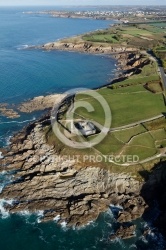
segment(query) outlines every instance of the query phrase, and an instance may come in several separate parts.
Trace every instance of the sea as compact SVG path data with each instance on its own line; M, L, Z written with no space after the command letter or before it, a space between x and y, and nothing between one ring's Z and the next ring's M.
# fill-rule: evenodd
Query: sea
M57 10L88 10L88 7L44 7L0 7L0 103L17 104L37 96L55 93L61 93L74 88L95 88L107 84L114 76L116 69L116 61L109 56L97 55L92 55L81 53L58 51L46 51L34 49L29 49L29 46L42 44L64 38L100 29L107 28L117 21L86 19L54 18L48 15L27 14L26 11ZM135 235L132 239L124 240L117 238L111 242L110 235L114 232L118 225L115 218L119 208L110 205L107 212L101 213L97 220L91 221L83 227L78 229L74 228L67 228L65 224L60 225L55 221L44 223L40 221L43 211L37 211L34 215L26 211L16 214L9 214L4 207L5 200L0 200L0 250L89 250L93 249L100 250L119 250L124 249L136 250L134 249L159 250L166 249L166 245L164 240L160 233L153 227L153 221L158 211L157 207L145 218L136 220L137 228ZM35 112L30 114L21 114L20 118L14 119L10 119L0 116L0 147L4 147L10 144L10 139L12 135L21 129L30 122L38 118L43 112ZM1 172L0 177L0 190L12 180L12 173ZM147 226L152 228L151 232L146 238L141 234Z

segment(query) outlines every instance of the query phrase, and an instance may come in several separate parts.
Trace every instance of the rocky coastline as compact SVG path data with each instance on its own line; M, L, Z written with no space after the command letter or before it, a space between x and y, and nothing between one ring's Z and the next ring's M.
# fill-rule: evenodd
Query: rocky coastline
M109 209L110 205L121 207L116 218L119 226L114 235L110 235L110 240L120 237L126 239L135 236L136 226L133 221L143 216L144 214L151 205L146 195L147 190L145 182L141 182L135 179L128 174L122 172L115 173L103 168L88 165L83 167L79 163L74 160L64 160L55 145L49 145L44 132L50 127L50 113L42 118L30 124L20 132L12 137L10 147L1 149L2 155L0 161L1 166L0 171L14 172L13 179L8 185L6 185L0 194L0 199L13 200L12 204L6 203L5 208L11 213L17 213L26 210L32 212L43 211L42 221L56 220L60 224L64 223L69 226L79 227L88 223L96 219L100 213ZM99 54L105 54L114 56L118 63L118 77L113 80L109 84L120 81L121 78L126 78L135 73L145 64L150 62L141 53L133 48L120 47L115 49L110 47L97 46L97 47L85 43L80 46L59 42L39 46L37 49L53 50L54 49ZM54 94L56 95L43 96L37 97L22 104L12 112L23 112L28 113L39 110L51 109L57 101L65 96ZM159 221L163 220L159 216L158 220L158 224L165 226ZM5 115L5 107L2 103L3 113L1 114ZM13 113L14 118L18 113ZM162 215L165 216L164 210ZM8 117L12 118L12 114Z
M69 39L59 40L61 41L50 42L39 46L35 46L36 49L53 50L57 50L72 51L89 53L96 54L107 54L107 55L111 54L111 55L119 53L130 52L136 52L140 51L136 48L134 47L127 47L126 45L122 46L123 45L118 45L114 46L109 44L103 43L105 44L99 43L95 43L83 41L80 37L80 41L79 42L79 37L72 37L74 38L67 40Z
M0 199L7 201L4 204L5 209L11 213L18 213L24 211L28 211L32 213L39 211L43 211L41 219L44 222L53 220L60 224L70 226L79 227L97 219L100 213L116 207L119 208L115 216L118 225L115 233L110 235L110 240L117 238L127 239L135 236L136 225L135 220L146 215L154 205L154 200L158 201L160 212L154 223L165 236L165 190L164 186L165 180L165 161L155 165L151 172L147 173L144 181L139 181L123 171L116 173L107 169L97 166L88 164L83 166L73 158L64 158L61 152L53 145L48 144L46 136L46 131L50 126L50 115L49 113L42 118L33 122L11 138L9 147L0 149L2 153L0 161L0 171L11 173L13 177L10 183L5 186L0 194ZM153 231L149 228L143 233L145 237ZM144 177L146 173L139 173ZM158 196L159 191L161 195Z
M120 226L127 222L130 222L142 216L147 206L140 194L142 183L134 179L130 175L123 173L113 173L108 170L95 166L88 166L80 167L80 164L74 160L64 160L60 158L55 146L47 144L44 131L50 124L50 116L48 115L43 118L30 124L19 133L12 138L10 147L3 150L3 157L0 161L1 166L0 171L15 171L14 177L11 183L4 187L0 195L0 199L12 199L13 203L6 205L6 209L11 213L16 213L25 210L32 212L40 210L44 211L42 221L55 220L58 218L59 223L65 223L70 226L79 226L87 224L88 222L96 219L101 212L105 211L109 208L110 204L122 207L117 217Z

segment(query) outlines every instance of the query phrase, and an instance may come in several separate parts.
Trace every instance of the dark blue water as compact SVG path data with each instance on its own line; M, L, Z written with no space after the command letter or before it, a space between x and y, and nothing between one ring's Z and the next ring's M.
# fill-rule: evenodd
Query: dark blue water
M35 45L57 40L58 39L98 29L105 28L113 22L109 21L53 18L47 15L28 15L22 12L39 10L42 8L28 8L0 8L0 103L4 102L17 104L23 101L33 97L50 93L60 93L69 89L77 87L97 87L107 82L113 73L115 61L108 57L56 51L46 52L39 50L25 50L26 45ZM111 209L106 213L101 214L97 220L89 225L79 230L69 229L59 226L56 222L40 223L41 212L35 215L31 215L27 212L23 214L13 215L9 215L3 208L3 201L0 201L0 250L67 250L84 250L95 249L99 250L144 249L164 249L162 239L155 235L151 235L147 242L141 235L141 231L145 224L141 219L137 221L138 227L135 238L126 241L118 240L112 242L108 239L114 228L115 223ZM19 118L12 121L4 117L0 117L0 146L7 144L10 137L14 132L20 129L26 124L40 115L40 112L27 115L25 113ZM5 183L9 181L11 176L4 174L0 176L1 187ZM41 9L51 9L45 7Z

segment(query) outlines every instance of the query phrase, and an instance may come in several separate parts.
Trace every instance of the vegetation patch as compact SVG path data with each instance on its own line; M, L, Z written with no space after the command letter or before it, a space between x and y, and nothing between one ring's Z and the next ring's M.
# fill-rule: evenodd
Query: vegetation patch
M125 143L129 142L133 136L139 135L140 134L146 132L146 130L142 125L138 125L136 126L135 126L131 128L126 129L113 132L113 133L116 137L119 140L124 142Z
M161 117L161 118L151 121L147 122L143 124L147 129L147 130L152 131L150 130L164 129L162 128L166 129L166 121L165 117Z
M158 141L160 141L164 139L166 139L166 132L164 128L157 130L155 130L150 132L154 139Z
M102 142L95 146L95 148L99 151L104 155L113 154L118 154L119 150L121 150L121 149L124 145L124 143L118 140L113 133L109 133L104 139Z
M153 82L149 82L144 85L145 88L153 93L160 93L164 90L162 90L162 85L160 81L155 81Z
M145 148L142 146L133 145L131 146L126 147L126 149L123 153L126 155L135 155L139 157L139 161L141 161L153 156L157 153L157 152L156 148Z

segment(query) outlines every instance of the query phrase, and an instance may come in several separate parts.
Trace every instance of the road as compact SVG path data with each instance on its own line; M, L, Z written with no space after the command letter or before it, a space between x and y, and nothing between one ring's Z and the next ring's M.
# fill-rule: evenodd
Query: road
M159 67L160 72L162 81L163 83L163 87L165 91L166 89L166 78L163 67Z

